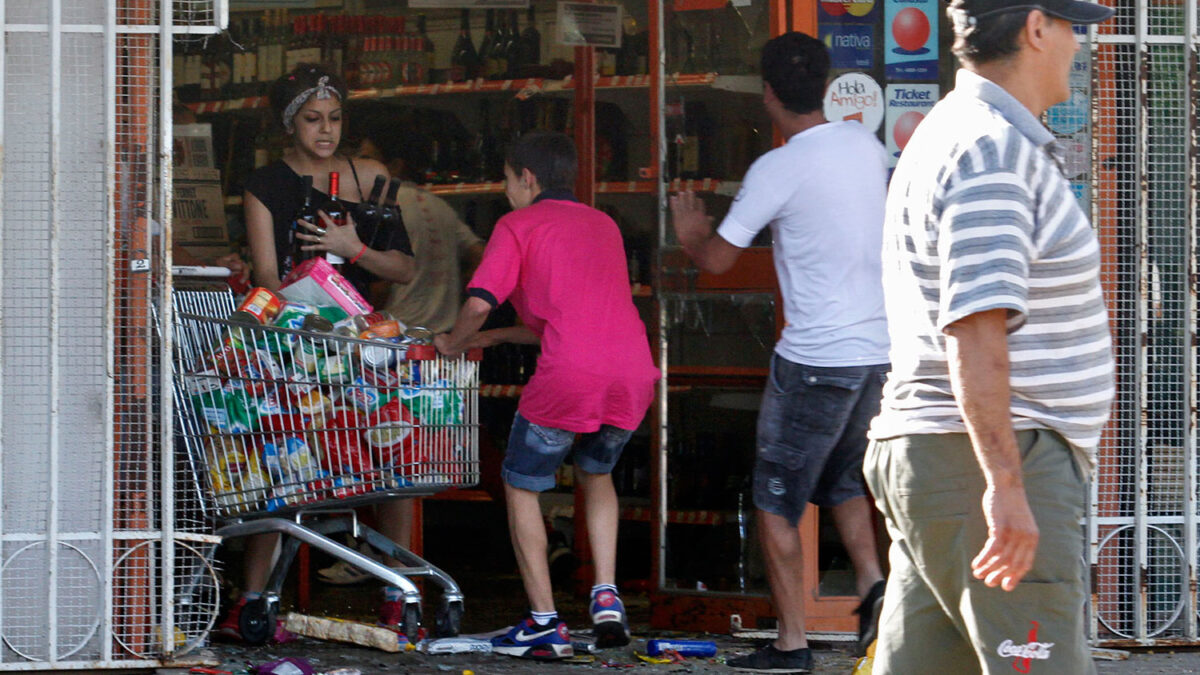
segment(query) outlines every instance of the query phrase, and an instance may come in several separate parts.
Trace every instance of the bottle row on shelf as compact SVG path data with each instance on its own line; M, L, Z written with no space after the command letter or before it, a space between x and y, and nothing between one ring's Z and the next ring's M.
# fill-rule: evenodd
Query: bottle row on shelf
M576 86L573 76L568 74L560 78L545 78L539 77L493 80L475 78L459 82L406 85L353 89L349 97L355 100L401 98L413 96L428 96L462 94L507 93L523 101L541 94L550 94L572 91ZM761 80L755 76L727 76L712 72L699 73L671 73L665 76L664 85L670 87L694 87L705 86L742 93L761 94ZM225 98L190 101L185 105L197 114L214 114L266 108L269 104L266 95L257 94ZM652 79L646 74L632 75L602 76L593 81L596 89L607 89L649 88Z
M450 45L451 32L430 32L426 16L317 14L290 15L287 9L270 9L254 14L242 13L231 20L228 32L215 39L180 42L174 53L173 72L181 100L186 103L263 96L269 84L301 63L322 63L341 73L351 89L372 89L533 78L561 78L573 71L571 63L560 59L545 63L535 9L531 3L522 28L518 10L487 10L482 39L477 43L471 33L471 10L461 9L458 33ZM636 21L627 18L625 39L619 49L597 49L599 76L628 76L647 73L647 32L638 32Z
M734 196L741 185L740 181L726 181L712 178L702 179L673 179L667 183L667 192L691 191L711 193L726 196ZM422 188L441 196L501 195L504 191L504 184L500 182L474 183L425 184ZM659 189L654 181L603 181L596 183L595 191L599 194L654 194ZM226 207L240 207L244 201L240 195L232 195L225 198L224 203Z

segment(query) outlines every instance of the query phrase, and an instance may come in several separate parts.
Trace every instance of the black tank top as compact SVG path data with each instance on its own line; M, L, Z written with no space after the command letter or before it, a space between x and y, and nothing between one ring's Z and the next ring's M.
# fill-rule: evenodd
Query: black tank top
M303 205L304 191L303 178L281 159L253 172L246 180L244 187L245 191L254 195L268 210L272 216L277 267L282 273L292 221ZM342 266L341 273L365 298L370 284L379 278L356 264L348 262ZM329 199L328 194L314 188L312 198L318 205ZM356 231L363 242L368 242L373 233L365 232L362 224L356 224ZM353 162L349 161L352 174L361 196L363 192ZM343 200L348 211L352 211L357 203ZM394 236L387 247L391 250L398 250Z

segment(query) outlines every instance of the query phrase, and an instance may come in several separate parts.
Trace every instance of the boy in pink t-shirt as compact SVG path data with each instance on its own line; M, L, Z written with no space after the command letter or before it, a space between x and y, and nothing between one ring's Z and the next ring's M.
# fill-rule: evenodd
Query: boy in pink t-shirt
M565 623L556 617L546 553L546 533L538 498L541 491L554 487L556 470L570 453L585 502L597 582L592 591L591 611L598 647L621 646L629 642L628 622L615 583L618 507L611 472L628 440L649 409L659 372L652 360L644 326L633 304L621 234L611 217L578 202L569 191L575 179L577 156L572 140L560 133L532 132L515 141L505 160L505 192L514 210L498 221L468 290L468 298L451 333L434 338L440 353L455 355L467 349L505 342L541 343L537 370L522 392L503 466L510 532L532 612L503 636L493 639L493 651L526 658L555 659L573 655ZM524 326L478 332L491 309L509 299Z

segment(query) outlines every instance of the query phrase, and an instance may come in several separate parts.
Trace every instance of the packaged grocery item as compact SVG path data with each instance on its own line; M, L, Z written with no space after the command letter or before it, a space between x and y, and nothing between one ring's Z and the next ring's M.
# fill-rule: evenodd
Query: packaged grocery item
M241 347L232 344L228 344L211 356L210 360L217 373L227 378L231 387L240 388L255 396L262 396L270 385L284 377L284 371L275 358L266 350Z
M399 399L423 425L440 426L463 424L463 398L459 390L448 380L442 379L434 382L427 382L418 387L402 388L399 392Z
M317 371L317 381L323 384L338 384L348 382L352 371L350 360L345 354L330 352L319 363Z
M372 312L373 308L346 279L322 258L317 257L303 262L284 278L280 291L291 301L303 302L319 306L336 305L350 315L365 314Z
M386 310L378 310L373 312L352 317L355 326L360 333L371 328L375 325L384 322L395 322L399 331L403 331L405 327L403 323L397 320L396 317Z
M257 453L252 449L246 448L238 441L228 437L217 436L210 439L206 449L214 498L218 506L237 512L256 509L256 501L265 498L269 484Z
M215 368L197 373L183 376L183 387L198 417L214 430L219 431L227 429L229 417L225 405L225 395L220 377ZM187 430L192 433L203 430Z
M394 320L384 320L378 321L359 333L359 339L368 340L380 338L400 338L403 334L401 325L398 321Z
M306 336L297 338L292 350L292 362L294 371L315 374L319 368L320 362L324 357L324 341L320 339Z
M361 345L359 351L359 359L364 369L389 369L396 365L398 359L403 357L404 350L400 345L400 338L396 337L387 338L381 337L363 338L368 339L374 344L368 345ZM364 335L370 332L366 331Z
M274 326L287 328L295 330L299 330L304 326L305 318L311 315L319 316L318 309L315 305L301 302L289 301L282 306L279 311L273 322Z
M279 296L265 287L257 287L250 290L236 309L229 317L231 322L253 325L264 325L269 324L280 310L283 302Z
M357 411L351 408L339 407L324 415L314 416L309 424L313 445L317 450L321 466L335 476L343 474L361 474L372 470L370 457L362 451L362 439L360 429L364 427L364 421Z
M422 445L422 431L407 408L402 405L398 399L391 399L367 417L368 430L363 434L366 444L374 456L378 458L381 466L392 467L396 476L409 477L416 475L420 470L419 464L424 461Z
M396 390L388 387L377 387L372 380L368 379L364 374L353 379L343 393L343 400L348 400L360 411L366 413L372 413L389 400L396 396Z

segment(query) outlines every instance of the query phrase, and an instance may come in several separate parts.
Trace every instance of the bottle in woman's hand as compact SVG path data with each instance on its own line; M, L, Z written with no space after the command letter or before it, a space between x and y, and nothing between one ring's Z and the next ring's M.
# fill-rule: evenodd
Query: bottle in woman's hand
M339 198L339 172L330 172L329 177L330 184L329 193L329 199L319 207L332 222L334 226L345 226L347 222L347 210ZM327 262L335 266L339 266L345 262L343 257L331 251L326 251L325 255ZM317 222L318 227L324 227L323 222Z
M319 226L320 219L317 213L317 207L313 199L313 178L310 174L303 177L304 191L304 199L301 207L294 216L289 234L289 250L284 259L284 269L279 271L281 278L285 277L303 261L311 257L311 253L302 249L308 243L295 235L299 234L310 234L309 230L300 224L300 220Z

